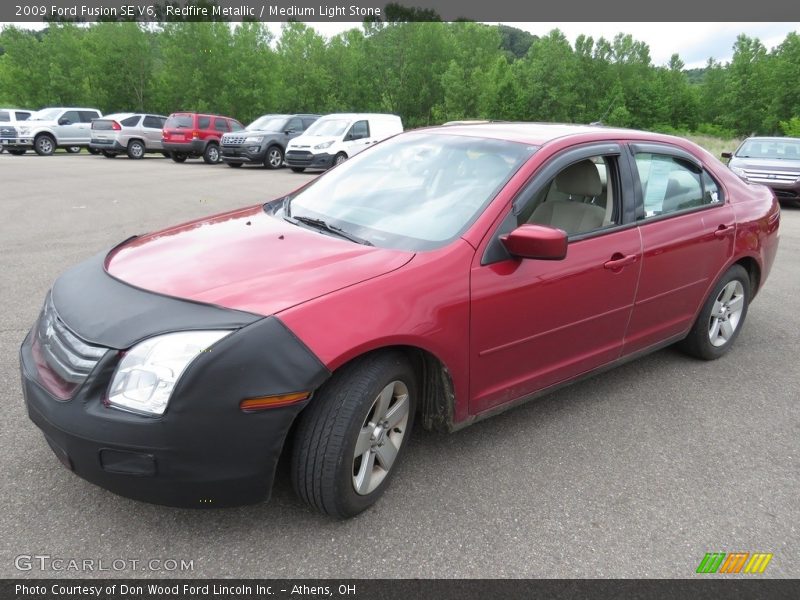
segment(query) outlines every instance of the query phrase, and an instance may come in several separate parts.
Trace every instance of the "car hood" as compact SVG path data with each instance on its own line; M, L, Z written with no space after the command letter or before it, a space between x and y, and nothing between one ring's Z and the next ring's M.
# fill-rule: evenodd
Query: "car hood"
M341 138L334 136L326 136L304 135L296 138L289 142L288 148L307 148L329 142L335 142Z
M162 294L264 315L270 315L312 299L384 274L403 266L413 257L414 253L366 246L294 225L267 214L258 206L188 223L180 226L129 240L112 250L106 258L105 267L109 274L133 286Z
M762 170L777 172L788 172L795 173L800 172L800 160L782 159L756 158L735 157L730 161L729 166L745 169Z

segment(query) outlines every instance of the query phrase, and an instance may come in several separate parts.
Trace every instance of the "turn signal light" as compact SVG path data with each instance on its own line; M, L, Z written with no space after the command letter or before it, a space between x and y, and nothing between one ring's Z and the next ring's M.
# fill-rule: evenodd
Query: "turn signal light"
M285 406L299 402L306 399L310 396L310 392L297 392L295 393L258 397L246 399L240 402L240 409L245 412L254 412L274 408Z

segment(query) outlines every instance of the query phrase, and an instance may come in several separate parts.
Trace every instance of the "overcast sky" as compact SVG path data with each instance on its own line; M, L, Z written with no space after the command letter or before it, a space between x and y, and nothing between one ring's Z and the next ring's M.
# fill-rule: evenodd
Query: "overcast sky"
M782 42L789 31L800 32L800 23L626 23L610 22L605 23L506 23L537 35L545 34L556 28L560 29L572 43L579 34L589 35L596 39L602 37L611 40L618 33L630 33L635 39L643 41L649 45L653 62L657 65L665 65L673 53L678 53L688 68L703 67L710 56L724 63L732 57L732 48L738 34L742 33L759 38L768 50ZM328 23L311 24L327 37L359 25L351 23ZM280 23L271 23L273 30L279 33Z

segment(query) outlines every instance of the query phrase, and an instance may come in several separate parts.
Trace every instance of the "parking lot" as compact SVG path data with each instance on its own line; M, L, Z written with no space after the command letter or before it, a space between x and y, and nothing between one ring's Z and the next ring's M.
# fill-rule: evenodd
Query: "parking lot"
M800 281L800 209L783 210L780 249L770 279L750 309L744 329L729 355L707 364L667 349L450 435L417 431L387 494L373 509L347 522L332 521L305 508L293 494L283 465L271 501L254 506L219 510L173 509L124 499L88 483L63 469L26 413L20 391L17 350L55 277L66 268L134 234L269 199L290 191L316 175L245 167L238 170L191 161L180 165L159 156L138 161L86 155L12 156L0 154L0 267L2 271L0 325L0 392L3 478L0 484L0 577L57 577L403 577L691 577L706 552L773 552L765 577L800 577L800 388L796 364L800 338L800 313L795 307ZM19 555L45 555L66 560L125 561L125 568L87 571L19 570ZM192 561L188 571L147 568L152 560Z

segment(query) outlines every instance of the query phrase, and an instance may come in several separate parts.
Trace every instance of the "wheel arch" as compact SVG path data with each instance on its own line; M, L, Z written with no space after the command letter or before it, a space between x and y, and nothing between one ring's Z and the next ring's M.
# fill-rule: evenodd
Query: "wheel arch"
M762 275L760 263L752 256L745 256L732 263L740 265L747 271L750 279L751 299L754 298L760 289L761 285L761 279Z
M356 362L373 355L391 352L400 352L407 358L417 376L420 396L417 403L418 421L426 430L448 432L455 430L455 386L449 370L446 365L434 352L417 345L405 343L396 343L367 348L331 367L332 374Z

